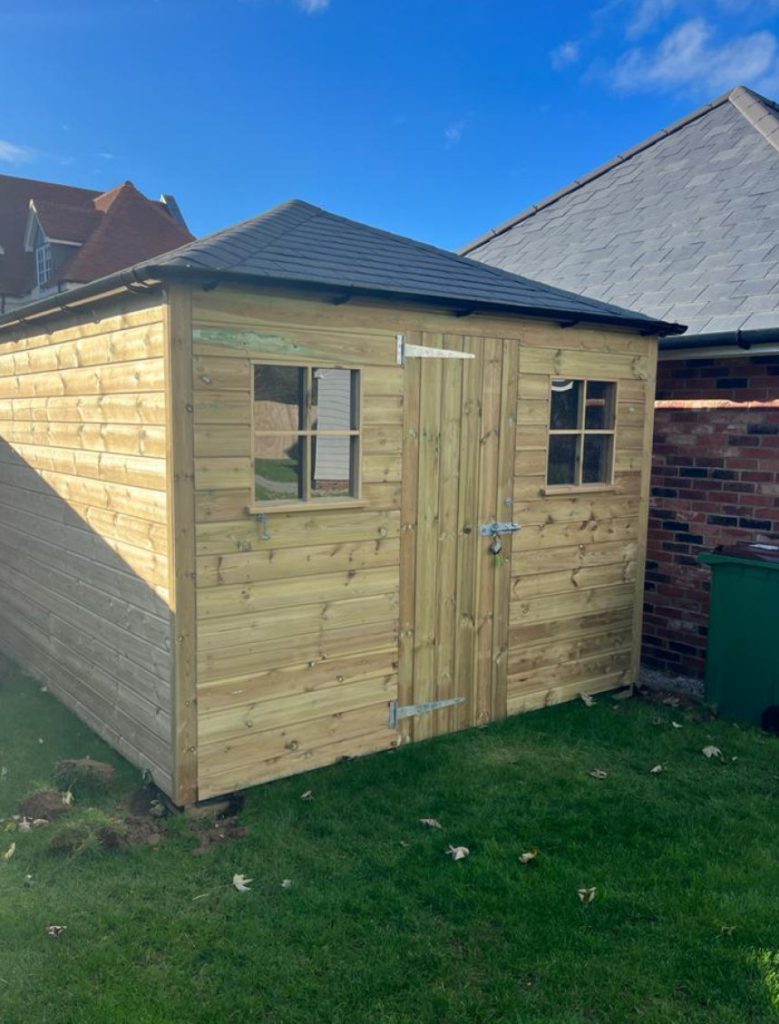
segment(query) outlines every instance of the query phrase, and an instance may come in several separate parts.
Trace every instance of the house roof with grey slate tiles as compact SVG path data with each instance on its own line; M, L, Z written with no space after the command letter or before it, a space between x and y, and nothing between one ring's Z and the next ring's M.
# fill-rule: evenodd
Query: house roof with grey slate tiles
M689 326L684 338L779 327L779 106L743 87L738 87L466 246L461 252L505 270L532 275L540 281Z
M295 283L332 287L344 293L366 292L446 301L457 305L465 313L478 309L496 309L569 323L582 321L628 327L652 334L679 333L683 328L600 301L570 293L444 250L355 222L295 199L260 216L185 245L123 272L136 280L179 275L217 280ZM69 306L78 299L78 290L67 293ZM0 326L13 321L13 315L0 320ZM36 308L27 306L23 311L26 318ZM104 279L107 288L114 278Z

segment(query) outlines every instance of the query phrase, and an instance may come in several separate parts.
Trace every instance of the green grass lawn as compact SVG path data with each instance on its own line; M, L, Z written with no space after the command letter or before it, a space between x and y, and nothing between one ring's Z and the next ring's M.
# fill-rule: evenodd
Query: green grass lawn
M262 1022L277 1024L488 1024L606 1024L741 1024L776 1020L779 1015L779 741L762 733L633 700L619 704L603 696L592 709L576 702L479 730L356 761L252 790L240 815L249 835L195 856L199 828L180 816L167 822L162 844L69 857L48 852L54 825L31 833L0 833L0 852L15 840L16 854L0 867L0 1021L4 1024L191 1024ZM91 803L113 814L139 784L138 776L34 683L6 671L0 680L0 818L15 812L22 797L49 780L57 759L89 755L116 763L121 772L113 796L93 800L77 792L73 817L85 816ZM455 863L445 852L448 844L469 846L470 857ZM254 878L249 894L231 888L234 872ZM709 743L722 748L724 761L708 761L700 752ZM596 885L595 902L581 906L577 889ZM517 855L536 847L537 862L522 867ZM59 940L45 934L51 922L68 926ZM418 824L427 815L441 820L442 832ZM587 775L595 767L609 771L605 780ZM314 800L299 799L310 787Z

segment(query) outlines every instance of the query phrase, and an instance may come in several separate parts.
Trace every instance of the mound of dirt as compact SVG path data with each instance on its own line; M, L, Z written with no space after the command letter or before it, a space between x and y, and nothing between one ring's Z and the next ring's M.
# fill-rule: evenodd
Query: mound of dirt
M86 757L84 758L71 758L60 761L55 767L55 780L64 787L77 787L81 786L95 789L108 790L113 784L116 777L116 770L112 765Z
M32 819L44 819L52 821L68 813L71 808L64 800L62 793L52 790L42 790L28 796L20 805L19 812L22 816Z

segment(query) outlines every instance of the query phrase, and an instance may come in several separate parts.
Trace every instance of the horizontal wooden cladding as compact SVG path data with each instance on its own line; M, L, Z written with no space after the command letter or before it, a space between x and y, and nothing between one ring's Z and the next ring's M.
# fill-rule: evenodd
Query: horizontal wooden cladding
M2 354L19 353L32 349L49 347L71 341L95 337L108 340L113 335L134 328L163 323L164 317L164 305L150 304L148 296L127 296L112 302L111 310L101 317L95 317L93 308L87 310L79 316L72 311L59 318L46 318L47 331L37 334L27 334L34 327L30 324L23 327L24 337L11 335L11 339L2 342Z
M200 713L205 716L236 707L254 705L262 701L297 696L301 698L307 693L348 684L364 679L393 675L397 670L397 651L394 645L381 649L333 658L323 658L291 664L213 683L203 682L198 686L198 704Z
M551 594L564 594L588 590L592 588L630 582L634 583L637 577L637 567L634 559L620 562L590 567L579 567L557 571L516 576L512 579L511 588L512 599L525 600Z
M635 597L635 583L621 583L619 584L578 591L571 593L537 597L530 599L514 599L511 604L510 617L511 624L516 624L544 621L592 612L628 607L632 608Z
M236 739L201 746L199 756L199 794L202 799L332 764L345 757L351 758L393 748L397 745L397 734L387 727L387 704L382 703L300 723L293 723Z
M352 569L315 576L287 577L282 587L276 579L201 589L198 593L198 621L204 623L212 619L234 618L234 624L238 625L242 616L279 609L291 606L298 610L307 605L314 604L320 609L340 600L361 598L385 594L398 588L398 571L396 567Z
M257 359L270 362L277 360L289 363L297 360L307 363L320 360L324 363L348 366L382 366L393 367L397 373L395 334L388 331L332 331L325 328L312 329L291 325L275 325L271 323L249 326L210 326L197 322L193 327L193 344L195 356L201 357Z
M593 695L623 686L629 676L627 670L617 669L605 675L581 680L567 681L563 679L553 685L531 690L517 689L510 691L508 697L508 714L513 715L540 709L574 699L582 693Z
M611 519L637 516L641 500L636 496L616 494L610 491L592 491L579 494L558 494L516 501L513 507L514 515L523 527L523 531L530 526L540 526L566 523L596 525L602 524Z
M229 693L236 677L250 678L259 673L273 671L301 663L313 666L320 662L336 662L346 657L397 648L397 621L383 612L377 620L350 624L348 619L323 622L317 632L297 636L292 647L287 635L257 636L247 644L235 648L218 644L209 650L198 649L198 686L204 686L211 683Z
M195 457L195 491L229 489L242 488L247 503L251 494L253 481L252 472L252 460L248 457L228 457Z
M229 555L203 556L197 560L197 580L199 588L268 580L279 580L296 577L316 577L328 572L345 573L373 568L397 566L399 558L399 539L381 540L308 546L304 548L273 548L248 553Z
M166 497L165 492L97 480L30 467L22 468L0 462L0 481L11 487L17 486L27 489L35 486L34 476L38 478L38 490L54 492L69 505L86 505L164 525L166 521Z
M138 392L161 391L164 386L164 365L161 359L141 359L136 361L10 377L0 377L0 398L99 395L115 392Z
M149 359L162 357L164 345L163 323L159 321L106 334L89 337L60 341L39 347L30 347L7 353L0 351L0 378L58 371Z
M523 344L521 359L521 372L532 374L552 374L556 376L615 380L632 379L643 381L648 380L650 369L650 359L640 344L636 346L634 355L624 351L611 354L593 348L588 350L572 348L567 337L565 348L555 348L551 345L542 345L535 347L527 343Z
M17 449L20 444L32 446L71 449L113 454L165 458L165 428L161 425L137 425L133 424L18 421L14 421L0 426L0 434Z
M249 392L227 391L199 391L194 393L194 420L196 425L207 424L241 425L249 427L251 423L251 404Z
M633 515L620 518L606 518L601 520L569 521L535 524L524 524L520 533L513 538L512 559L520 553L520 560L516 564L521 567L521 552L542 548L549 553L549 549L574 546L590 543L601 543L625 541L633 541L638 539L638 520ZM550 562L550 570L554 563ZM554 555L549 554L550 560ZM523 521L520 514L519 521Z
M516 681L533 677L533 673L556 666L563 667L593 656L608 654L612 652L629 650L632 642L631 622L625 621L619 628L566 638L551 642L547 640L537 644L510 649L508 659L508 675Z
M228 554L236 552L260 551L267 547L303 547L309 545L385 539L399 536L400 516L398 511L382 512L343 509L330 511L318 509L311 512L275 513L269 510L265 524L260 524L255 517L246 517L240 522L200 523L197 529L197 555Z
M82 681L85 699L101 699L115 703L157 740L158 749L151 743L146 752L156 757L159 764L166 764L164 747L169 739L171 724L167 690L161 681L84 628L78 627L69 610L52 592L39 590L6 566L0 566L0 579L3 589L3 606L0 615L11 620L43 650L60 660L65 668L76 674ZM7 641L13 651L13 637L8 637ZM56 685L56 676L46 678Z
M554 549L552 556L545 547L534 549L524 549L512 559L512 572L515 578L524 579L534 574L555 573L618 564L628 564L636 561L638 550L637 541L594 542L583 539L580 543Z
M199 743L204 744L215 741L245 736L251 730L264 731L285 726L293 722L297 724L328 715L341 714L357 708L374 705L381 702L385 704L387 729L389 719L388 702L396 696L397 678L394 673L383 673L376 676L338 684L333 686L239 704L206 713L199 714Z
M165 492L165 459L119 454L101 451L90 451L21 443L12 443L12 447L28 466L37 471L45 470L57 474L61 474L104 482L126 484L135 487Z
M337 305L312 296L302 297L299 289L273 287L245 289L228 286L209 292L193 292L193 317L198 326L217 325L252 328L258 324L292 325L337 330L342 335L385 329L393 338L396 331L426 331L455 334L464 324L450 311L415 303L353 297L349 303ZM571 351L630 355L644 353L648 342L637 334L595 326L579 325L561 332L559 324L514 316L476 312L468 317L469 334L478 337L517 338L526 348L559 348L562 342Z
M252 441L250 424L198 424L194 430L194 455L199 458L216 457L225 458L246 457L251 451ZM244 505L247 497L244 493Z
M46 423L87 423L119 425L148 424L164 425L165 419L165 395L161 392L114 394L13 399L0 399L0 422L11 421L42 421Z
M576 637L619 629L629 626L632 620L633 605L631 603L600 611L589 611L564 617L550 618L545 620L528 622L519 621L511 625L509 632L509 648L512 653L539 644L553 643L565 638Z
M49 690L121 754L140 767L149 770L156 784L166 792L172 791L172 773L170 764L165 758L166 750L157 733L146 728L135 713L128 712L118 700L115 681L92 668L86 672L82 663L72 663L72 646L59 641L55 636L41 632L38 624L26 617L26 608L17 609L9 600L0 604L0 626L4 639L4 652L12 657L32 674L47 681Z
M586 689L586 681L606 676L616 676L620 679L614 685L629 681L627 677L630 672L632 636L632 629L627 642L620 648L605 649L593 655L573 661L550 664L544 667L534 667L514 673L508 668L508 688L509 702L518 692L551 689L560 684L568 685L581 681L582 688Z

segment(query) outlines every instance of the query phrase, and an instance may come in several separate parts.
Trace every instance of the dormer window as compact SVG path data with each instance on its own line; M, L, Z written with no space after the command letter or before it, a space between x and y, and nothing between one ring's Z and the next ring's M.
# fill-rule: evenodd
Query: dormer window
M52 256L51 247L47 241L44 241L35 248L36 263L37 283L39 287L43 287L50 280L52 273Z

